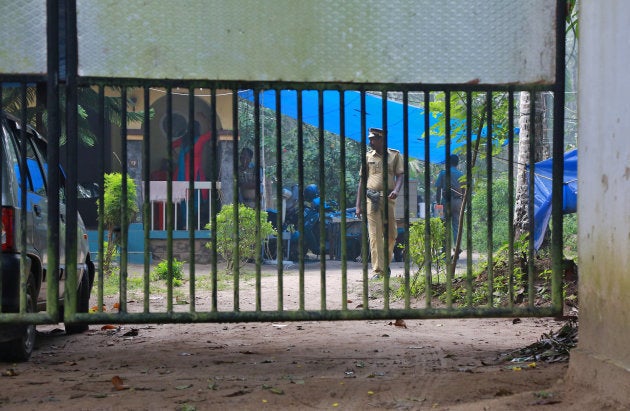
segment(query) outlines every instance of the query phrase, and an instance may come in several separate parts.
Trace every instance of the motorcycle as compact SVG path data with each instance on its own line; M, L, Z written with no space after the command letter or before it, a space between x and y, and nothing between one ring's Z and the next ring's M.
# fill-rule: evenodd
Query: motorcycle
M316 185L308 185L304 192L305 204L299 208L298 199L298 186L294 185L290 190L284 189L285 207L284 221L282 225L282 230L277 229L277 219L278 209L267 209L268 219L276 230L284 232L283 239L287 240L286 246L289 252L288 257L291 261L298 261L301 252L304 257L309 251L315 255L319 255L322 251L320 245L320 207L321 201ZM324 204L324 212L325 218L324 222L326 235L324 253L328 253L329 243L328 233L333 217L338 215L336 202L327 200ZM271 238L268 243L266 252L268 258L276 259L276 238ZM304 246L300 251L299 242L300 236L298 215L303 211L304 227L303 240Z

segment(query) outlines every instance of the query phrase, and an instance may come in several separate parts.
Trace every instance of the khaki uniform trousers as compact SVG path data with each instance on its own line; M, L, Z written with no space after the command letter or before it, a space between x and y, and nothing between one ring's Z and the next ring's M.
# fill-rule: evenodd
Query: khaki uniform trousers
M384 274L385 258L390 263L392 258L397 235L397 228L395 214L395 208L396 200L386 200L381 197L380 205L375 207L373 203L368 198L367 205L367 219L372 269L375 274ZM389 234L388 237L388 255L384 250L385 239L384 228L384 207L385 201L388 205L388 218L389 222L388 229Z

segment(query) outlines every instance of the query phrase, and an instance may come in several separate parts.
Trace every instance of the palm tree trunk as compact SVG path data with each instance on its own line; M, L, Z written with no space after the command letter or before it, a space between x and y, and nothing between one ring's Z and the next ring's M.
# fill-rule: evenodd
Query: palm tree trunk
M517 168L517 179L516 184L514 218L515 239L518 240L523 234L528 232L530 223L529 219L528 208L529 195L528 194L528 173L527 166L530 160L530 138L536 138L535 146L534 161L539 161L543 159L545 148L543 141L543 128L545 113L545 106L542 93L535 93L535 106L534 125L530 124L531 120L531 94L528 92L521 92L519 99L520 114L519 121L519 134ZM534 130L533 137L531 131Z

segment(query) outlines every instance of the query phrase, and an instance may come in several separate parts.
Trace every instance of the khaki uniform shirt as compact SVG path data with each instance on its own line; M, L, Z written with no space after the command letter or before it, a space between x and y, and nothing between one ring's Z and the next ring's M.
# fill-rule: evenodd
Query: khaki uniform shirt
M383 189L383 158L374 149L366 154L367 172L367 189L382 191ZM394 189L394 176L404 173L403 157L400 152L394 149L388 149L388 182L387 186L388 192Z

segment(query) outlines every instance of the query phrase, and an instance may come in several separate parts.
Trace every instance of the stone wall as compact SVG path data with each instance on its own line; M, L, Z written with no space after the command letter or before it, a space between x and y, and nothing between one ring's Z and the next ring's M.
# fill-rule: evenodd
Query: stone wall
M155 264L167 259L167 239L150 239L150 248L152 255L152 261ZM173 239L173 258L177 259L178 261L189 262L190 258L190 252L189 239ZM196 239L194 242L195 263L200 264L211 264L211 250L210 250L204 246L208 241L208 239Z

